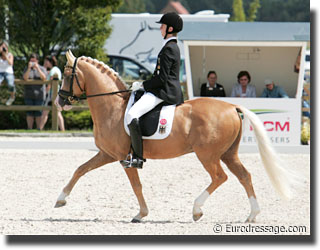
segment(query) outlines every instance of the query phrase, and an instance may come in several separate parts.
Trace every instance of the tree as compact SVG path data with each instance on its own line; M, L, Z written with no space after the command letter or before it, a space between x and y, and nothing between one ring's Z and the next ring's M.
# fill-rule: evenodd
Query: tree
M144 0L123 0L122 4L120 6L117 11L117 13L137 13L146 12L146 8Z
M255 21L257 17L256 15L258 11L258 10L260 7L260 0L255 0L251 2L250 5L248 13L247 21L251 22Z
M233 3L232 8L233 6L233 14L231 18L232 21L240 21L242 22L247 21L251 21L249 22L255 21L257 12L260 7L260 0L253 0L250 4L250 6L248 12L248 16L247 18L244 9L242 0L234 0Z
M292 0L288 1L278 0L261 0L261 10L258 14L257 20L262 21L286 22L310 22L310 0Z
M0 9L0 41L3 40L5 40L6 30L6 17L7 5L6 5L4 0L0 0L0 6L4 6L1 8Z
M8 26L10 47L14 54L28 58L31 52L37 52L42 58L47 55L54 54L58 56L69 48L73 50L75 55L84 55L94 57L105 61L105 54L103 50L103 46L111 31L108 22L111 16L111 12L115 10L119 5L121 0L44 0L0 0L9 6L9 22ZM4 7L0 6L0 14Z
M160 0L154 1L150 0L149 1L149 3L151 1L152 3L153 8L153 12L149 12L151 13L155 13L159 14L161 10L165 7L170 0ZM146 6L148 6L147 2L148 2L148 1L146 1L144 2L146 2Z
M243 4L244 13L247 13L246 21L261 21L304 22L310 22L310 0L242 0ZM234 11L232 7L234 0L196 0L179 0L190 13L195 13L202 10L214 10L216 14L222 13L226 14L230 14ZM170 0L139 0L143 1L147 12L152 13L160 13L160 10L163 9Z
M233 21L246 21L246 19L245 12L244 12L242 0L234 0L233 3L232 8L233 6L233 15L231 19Z

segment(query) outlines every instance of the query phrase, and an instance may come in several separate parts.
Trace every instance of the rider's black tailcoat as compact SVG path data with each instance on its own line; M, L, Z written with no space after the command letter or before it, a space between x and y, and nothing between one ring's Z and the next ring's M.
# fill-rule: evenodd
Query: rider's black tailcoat
M157 64L154 72L151 79L143 82L144 88L147 92L150 92L161 99L167 104L180 104L184 102L181 88L179 79L180 61L180 52L179 48L177 44L177 40L173 39L168 41L159 53L157 60Z

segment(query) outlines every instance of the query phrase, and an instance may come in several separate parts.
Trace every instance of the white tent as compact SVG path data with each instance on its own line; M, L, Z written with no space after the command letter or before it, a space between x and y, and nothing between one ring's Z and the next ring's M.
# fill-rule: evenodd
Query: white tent
M185 26L179 37L183 42L184 46L188 94L190 99L199 98L201 84L206 82L208 71L213 70L217 72L218 82L224 86L227 97L219 99L232 103L244 105L257 113L269 132L272 142L281 145L295 145L300 144L301 108L301 98L303 86L305 49L310 38L310 23L301 23L233 22L226 23L190 23ZM237 83L237 74L243 70L249 71L251 78L251 84L255 85L257 97L261 95L264 88L264 80L268 78L285 89L290 98L286 99L282 98L230 98L232 86ZM249 128L245 133L242 143L249 144L254 143L254 137ZM297 74L293 68L298 58L300 58L300 70ZM297 57L301 52L301 57Z

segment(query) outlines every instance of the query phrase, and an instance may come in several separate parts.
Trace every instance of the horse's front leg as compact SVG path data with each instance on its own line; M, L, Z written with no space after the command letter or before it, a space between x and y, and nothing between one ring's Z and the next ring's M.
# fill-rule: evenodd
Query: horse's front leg
M148 215L148 209L144 199L142 191L142 186L139 177L138 172L136 168L126 168L125 171L129 179L134 192L137 198L139 203L140 209L139 213L133 218L131 222L135 223L140 222L142 218Z
M113 158L106 154L101 151L99 151L95 156L85 163L79 167L78 168L74 173L71 179L68 184L64 187L55 205L55 208L61 207L67 204L65 198L69 195L72 190L74 186L81 176L85 175L88 172L92 170L100 167L108 163L114 162L115 161Z

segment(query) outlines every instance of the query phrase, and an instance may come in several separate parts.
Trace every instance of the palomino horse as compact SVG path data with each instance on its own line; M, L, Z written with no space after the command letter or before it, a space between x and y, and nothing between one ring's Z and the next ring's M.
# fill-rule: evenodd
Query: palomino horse
M246 222L253 222L260 211L249 173L238 159L238 150L242 132L242 120L237 112L242 112L245 119L248 118L255 132L263 164L274 187L282 197L286 198L290 197L290 185L287 173L276 161L275 154L261 122L257 116L246 108L210 98L201 98L194 100L190 100L176 107L173 125L171 133L165 140L143 140L144 158L155 159L164 159L176 157L189 153L194 152L213 180L210 184L194 202L193 213L194 222L199 220L203 214L201 208L209 195L228 179L220 164L221 159L239 180L245 189L252 209ZM91 159L79 167L74 173L69 183L65 186L56 203L56 208L66 205L66 198L70 193L79 178L88 172L109 163L126 159L130 146L130 139L124 128L124 115L129 96L126 86L118 76L116 72L103 63L86 57L75 58L69 50L67 54L67 64L64 71L64 78L60 93L56 100L56 104L60 110L68 108L63 105L85 93L88 98L88 103L94 125L94 135L95 143L100 151ZM147 216L148 210L142 191L142 187L136 168L124 169L129 179L140 206L140 212L133 218L132 222L140 222L143 217Z

